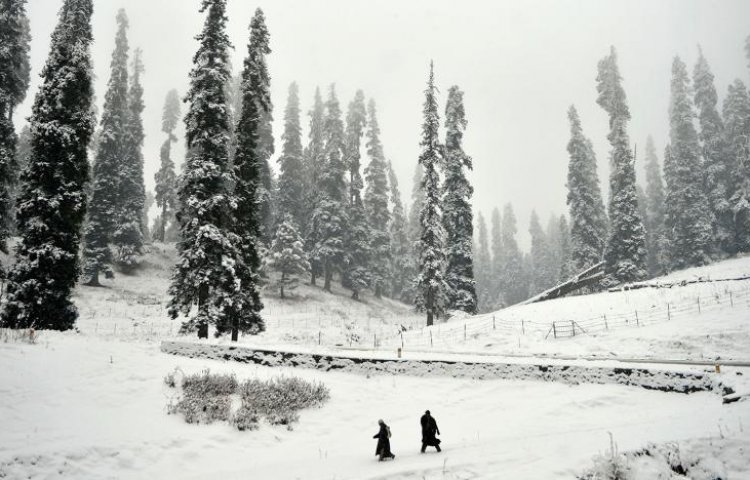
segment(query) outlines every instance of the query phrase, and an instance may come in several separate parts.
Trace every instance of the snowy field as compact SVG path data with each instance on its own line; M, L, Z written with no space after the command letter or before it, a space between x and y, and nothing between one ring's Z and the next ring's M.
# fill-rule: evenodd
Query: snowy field
M750 478L750 400L723 405L717 392L682 394L649 391L639 387L510 380L482 380L391 375L364 375L248 365L165 355L159 351L160 340L193 338L175 336L177 325L164 314L172 250L154 247L144 273L129 277L120 275L105 288L78 287L75 298L82 314L78 332L40 333L34 345L0 337L0 478L139 479L143 478L416 479L571 479L593 465L593 457L607 453L611 432L620 452L638 452L652 443L676 442L705 461L716 461L730 479ZM473 358L506 355L737 359L750 359L750 308L746 302L708 304L712 291L724 298L730 290L740 298L749 285L743 281L710 283L573 297L495 312L496 319L530 322L527 332L501 329L469 332L464 342L462 329L485 324L492 315L450 321L428 330L418 327L421 318L404 305L387 300L350 301L343 290L331 295L310 287L300 287L299 298L285 301L266 295L268 331L257 338L243 338L242 343L314 351L336 351L338 345L367 348L380 341L379 350L393 356L404 326L405 355L431 359L465 352ZM320 409L304 410L293 430L263 424L258 431L240 432L226 424L190 425L165 411L174 394L162 378L177 367L187 373L205 371L234 373L239 380L292 374L328 385L332 399ZM687 309L670 320L640 323L568 338L544 338L542 330L552 322L624 314L630 310L689 302L697 295L706 301L700 313ZM435 414L443 436L444 453L419 454L419 416L428 407ZM745 258L671 276L678 280L707 275L714 279L750 273L750 259ZM393 429L394 462L376 462L374 436L378 417L384 419ZM641 465L643 457L633 454L634 472L646 472L632 478L653 479L654 467ZM431 329L441 345L409 347L412 339L428 337ZM739 368L743 380L750 378L750 371Z

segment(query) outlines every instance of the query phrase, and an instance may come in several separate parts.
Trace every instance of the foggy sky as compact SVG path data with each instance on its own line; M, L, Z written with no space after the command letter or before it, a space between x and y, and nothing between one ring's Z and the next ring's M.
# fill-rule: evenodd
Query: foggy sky
M518 218L521 243L526 245L529 213L535 207L545 226L550 214L568 213L565 203L569 129L566 112L571 103L577 106L585 133L594 142L602 185L606 196L608 167L607 116L596 103L596 64L615 45L632 116L630 127L631 142L638 144L638 170L640 176L646 135L653 134L660 160L667 140L670 71L673 57L679 54L692 73L699 43L714 73L720 100L735 77L750 81L743 49L745 37L750 33L750 0L605 1L601 0L562 1L542 0L525 1L373 0L228 0L229 34L234 46L234 72L240 72L247 47L249 23L256 6L264 10L271 37L270 67L276 143L273 167L280 152L287 88L291 81L299 82L306 145L310 105L316 85L325 88L335 82L344 113L357 88L376 101L386 156L393 162L405 201L411 202L412 177L419 153L422 104L430 59L434 60L442 119L449 86L456 84L464 91L468 124L464 148L473 159L474 206L489 220L492 208L512 201ZM125 7L130 20L129 47L143 47L145 102L145 178L147 189L153 190L153 177L159 166L159 148L165 137L161 130L161 112L167 91L175 87L183 97L203 18L197 11L201 0L94 0L92 52L97 80L95 87L100 112L106 88L115 33L117 8ZM28 10L32 33L32 85L15 119L19 130L30 111L62 0L28 0ZM184 140L180 129L179 148L172 151L176 165L182 164Z

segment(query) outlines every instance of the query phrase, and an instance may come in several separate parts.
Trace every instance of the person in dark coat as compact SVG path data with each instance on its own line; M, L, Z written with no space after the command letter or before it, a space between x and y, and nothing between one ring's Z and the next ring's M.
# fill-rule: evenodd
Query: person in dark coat
M441 452L440 444L441 440L435 437L440 434L436 421L431 415L429 410L427 410L420 420L422 431L422 442L421 453L425 453L426 447L429 446L434 446L437 450L437 452Z
M382 461L387 458L395 459L395 455L390 451L390 430L389 428L382 419L378 420L379 428L379 432L372 437L378 439L375 455L379 455L379 461Z

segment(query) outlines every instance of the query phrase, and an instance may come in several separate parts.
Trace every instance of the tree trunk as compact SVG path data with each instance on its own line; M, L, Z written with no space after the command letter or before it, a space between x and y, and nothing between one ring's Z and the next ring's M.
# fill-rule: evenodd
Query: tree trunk
M332 270L328 262L326 262L324 274L324 285L323 290L327 292L331 292L331 282L333 274Z
M207 284L201 284L199 288L198 297L198 305L199 315L201 319L200 323L198 325L198 338L207 338L208 334L208 326L205 322L206 315L202 315L208 307L208 296L209 290Z
M311 275L310 284L312 286L316 286L317 275L316 274L314 271L311 271Z
M237 342L238 340L238 325L239 321L236 314L235 315L233 321L231 335L231 341L233 342Z
M158 240L164 244L165 239L165 235L167 216L167 208L166 201L162 208L161 217L161 222L158 234Z
M282 274L280 282L280 298L283 299L285 298L284 286L286 279L286 273L284 272L282 272Z
M433 312L430 310L428 310L427 313L427 326L432 326L433 324Z
M99 269L97 268L91 276L89 280L85 285L88 286L96 287L100 287L101 285L99 281Z

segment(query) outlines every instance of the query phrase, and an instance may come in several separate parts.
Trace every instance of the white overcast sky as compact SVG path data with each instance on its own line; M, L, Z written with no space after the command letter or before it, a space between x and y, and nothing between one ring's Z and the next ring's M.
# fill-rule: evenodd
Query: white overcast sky
M456 83L464 91L468 124L464 149L474 158L474 206L488 219L493 208L512 201L519 219L522 243L526 243L529 214L534 207L546 223L549 215L565 213L568 127L566 112L570 103L578 107L586 134L594 141L603 189L607 183L607 117L595 101L596 65L613 44L618 50L621 70L632 116L630 140L642 146L648 133L653 135L660 155L667 140L670 69L673 57L678 54L692 70L700 43L716 77L720 99L733 79L750 80L742 45L750 30L750 1L744 0L576 0L488 1L406 0L228 0L229 34L234 46L235 72L240 70L248 39L248 25L256 7L264 9L271 38L270 64L278 156L287 88L291 81L299 82L303 111L309 110L315 86L326 87L335 82L344 110L358 88L377 101L385 153L394 162L405 199L410 201L412 177L418 155L423 94L430 58L435 62L436 82L440 89L441 117L448 88ZM101 108L114 41L116 11L124 6L130 19L129 45L143 47L145 68L145 180L150 190L159 161L161 111L167 90L175 88L184 96L202 17L198 11L200 0L96 0L93 20L96 93ZM28 115L62 0L28 0L32 34L32 84L17 121ZM308 118L303 116L306 137Z

